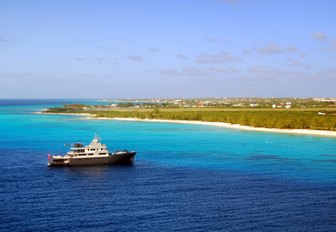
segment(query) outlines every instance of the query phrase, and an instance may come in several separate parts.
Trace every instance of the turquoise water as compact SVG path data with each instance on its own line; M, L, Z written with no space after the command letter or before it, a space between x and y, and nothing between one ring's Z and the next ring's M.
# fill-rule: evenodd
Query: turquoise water
M221 230L226 227L235 230L251 230L306 231L312 228L317 231L331 231L335 229L336 205L336 138L245 131L201 125L103 120L87 120L82 116L49 115L33 114L41 109L62 104L69 101L60 100L36 102L30 101L23 102L19 100L14 103L3 100L0 109L0 162L1 186L0 197L3 207L0 212L0 225L5 230L44 230L50 227L54 230L91 230L99 229L109 231L118 229L126 231L133 230L165 229L172 230ZM130 167L96 167L51 169L47 167L47 154L64 154L68 149L64 144L75 142L89 143L96 132L111 151L123 149L137 150L136 163ZM106 224L92 221L90 215L105 217L113 216L119 219L119 223ZM74 225L62 214L72 213L84 220ZM66 196L64 204L67 208L57 207L52 204L60 203L59 195ZM31 214L30 224L39 224L34 227L27 222L22 222L26 214ZM91 208L86 208L79 195L85 198ZM63 225L58 225L54 217L64 220ZM31 208L38 207L45 215L37 213ZM134 220L125 227L126 218ZM81 227L85 222L84 217L90 227ZM123 197L116 193L116 189L122 193ZM96 198L86 197L92 193ZM188 212L188 217L180 211ZM15 212L20 206L19 215ZM222 215L219 222L217 215ZM235 214L235 218L227 216ZM71 200L73 194L77 195Z

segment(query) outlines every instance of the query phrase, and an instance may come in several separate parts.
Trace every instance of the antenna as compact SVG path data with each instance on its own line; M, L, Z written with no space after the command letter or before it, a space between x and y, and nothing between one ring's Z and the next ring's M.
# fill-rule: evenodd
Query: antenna
M100 138L97 134L96 132L94 135L94 139L98 141L99 143L100 139Z

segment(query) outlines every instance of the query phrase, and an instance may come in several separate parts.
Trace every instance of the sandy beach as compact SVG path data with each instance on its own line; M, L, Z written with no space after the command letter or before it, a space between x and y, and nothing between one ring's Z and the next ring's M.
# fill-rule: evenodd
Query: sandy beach
M82 119L93 120L107 120L130 121L154 122L163 123L167 123L188 124L203 125L221 127L234 129L241 130L255 131L264 132L285 133L290 134L295 134L308 135L321 136L336 137L336 131L313 130L303 129L287 129L267 128L263 128L247 126L237 124L233 124L221 122L212 122L198 121L176 120L152 119L125 118L114 118L96 117L94 115L87 113L49 113L41 111L35 113L46 114L63 115L86 116L86 117Z
M105 118L91 117L91 116L86 119L110 120L129 121L134 121L157 122L167 123L190 124L194 124L201 125L214 126L234 129L241 130L255 131L264 132L285 133L290 134L299 134L306 135L323 136L336 137L336 131L311 130L303 129L287 129L265 128L260 128L248 126L245 126L237 124L232 124L220 122L211 122L197 121L175 120L152 119L148 119L126 118Z

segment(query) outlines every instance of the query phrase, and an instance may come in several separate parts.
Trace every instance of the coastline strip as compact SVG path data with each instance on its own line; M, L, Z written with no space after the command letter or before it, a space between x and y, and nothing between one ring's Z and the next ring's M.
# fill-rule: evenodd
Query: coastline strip
M233 124L221 122L211 122L199 121L177 120L153 119L149 119L127 118L115 118L97 117L93 114L85 113L55 113L39 112L42 114L53 114L68 115L87 116L83 119L94 120L107 120L128 121L151 122L168 123L189 124L202 125L222 127L227 128L241 130L254 131L263 132L284 133L289 134L306 135L323 136L332 137L336 137L336 131L313 130L305 129L288 129L268 128L264 128L254 127L237 124Z
M156 122L167 123L190 124L194 124L201 125L214 126L228 128L233 129L253 131L266 132L284 133L291 134L311 135L320 136L327 136L336 137L336 131L311 130L305 129L287 129L267 128L263 128L247 126L242 125L238 124L233 124L221 122L212 122L198 121L176 120L153 119L148 119L126 118L113 118L93 117L89 117L86 119L90 119L107 120L105 119L124 121L133 121Z
M42 111L38 112L34 112L34 114L43 114L58 115L65 115L80 116L86 116L91 117L92 115L92 117L96 116L94 114L86 113L57 113L47 112Z

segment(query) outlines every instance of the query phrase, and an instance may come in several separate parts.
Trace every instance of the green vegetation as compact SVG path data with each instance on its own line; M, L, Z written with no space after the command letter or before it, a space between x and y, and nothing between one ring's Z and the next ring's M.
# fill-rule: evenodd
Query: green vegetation
M155 119L180 120L192 120L212 122L222 122L258 127L289 129L303 129L326 130L336 131L336 110L326 108L322 109L315 109L311 108L307 109L231 109L211 108L171 109L167 108L161 109L116 109L114 110L108 109L88 108L82 105L73 105L57 108L51 108L47 110L47 112L54 113L89 113L99 117L113 118L117 117L124 118ZM323 111L323 115L318 113Z
M79 113L83 111L84 111L85 107L87 107L86 105L82 104L70 104L66 105L63 105L63 107L60 107L50 108L43 112L50 113Z

